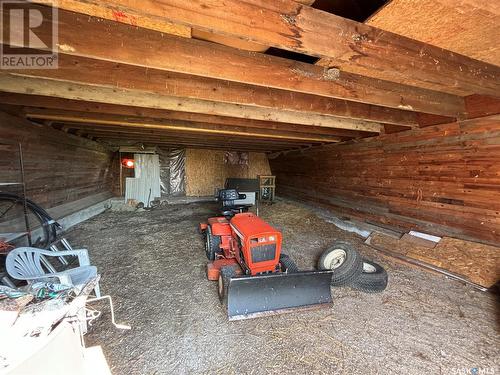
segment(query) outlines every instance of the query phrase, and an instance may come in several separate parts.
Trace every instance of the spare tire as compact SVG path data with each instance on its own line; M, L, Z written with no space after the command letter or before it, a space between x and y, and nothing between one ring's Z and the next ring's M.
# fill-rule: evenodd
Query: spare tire
M331 285L336 286L343 286L348 285L354 281L362 272L362 268L363 264L361 256L359 254L350 243L342 241L336 241L327 249L323 252L318 262L318 268L321 270L333 270Z
M362 273L352 282L351 286L355 289L362 291L366 293L377 293L381 292L386 289L388 282L388 275L386 271L383 267L376 263L365 259L363 259L363 264Z

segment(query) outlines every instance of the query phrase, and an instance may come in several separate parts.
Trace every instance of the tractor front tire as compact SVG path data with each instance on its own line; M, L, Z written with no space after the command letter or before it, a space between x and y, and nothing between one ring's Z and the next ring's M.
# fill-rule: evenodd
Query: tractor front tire
M220 252L220 243L221 241L220 236L216 236L212 234L212 230L210 225L206 228L205 235L205 249L207 258L212 261L215 260L216 254Z
M283 254L280 254L280 258L281 268L283 272L292 273L300 272L297 266L293 260L286 254L281 253Z
M344 286L349 285L357 279L361 275L363 268L363 263L362 258L349 242L337 241L327 249L322 254L318 262L318 268L321 270L332 270L332 278L331 285L336 286Z
M236 275L236 270L235 272L234 266L225 266L220 268L218 283L218 293L220 301L223 306L227 306L228 296L228 291L230 279Z
M379 293L385 290L387 286L388 282L388 275L386 271L383 267L376 263L365 259L363 259L363 266L361 275L356 279L355 279L351 285L352 288L359 290L366 293Z

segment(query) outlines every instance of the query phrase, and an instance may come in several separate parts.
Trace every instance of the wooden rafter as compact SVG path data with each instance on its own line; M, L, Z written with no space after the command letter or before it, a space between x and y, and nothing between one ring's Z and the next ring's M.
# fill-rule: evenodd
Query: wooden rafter
M466 111L465 118L476 118L493 115L500 114L500 97L494 97L477 95L473 95L465 98L465 103Z
M205 144L215 146L235 146L233 145L259 147L269 150L274 149L290 149L296 147L304 147L311 146L311 143L305 142L281 142L260 140L260 141L244 139L237 137L213 137L211 136L203 138L176 134L144 134L138 132L134 133L127 132L127 133L116 131L115 132L102 130L80 130L79 134L85 134L97 138L103 138L128 140L133 140L153 143L158 142L176 142L183 145L198 144ZM321 143L312 143L317 145Z
M417 121L413 112L326 97L233 82L134 66L114 63L106 61L85 58L63 54L58 55L58 69L48 70L32 69L25 69L21 72L17 71L10 71L13 73L71 81L76 81L151 92L161 95L181 97L265 108L269 111L289 110L299 112L325 115L377 122L409 126L417 126ZM244 106L241 112L244 113Z
M233 104L206 101L186 98L162 96L147 92L136 90L122 89L99 85L94 85L19 75L0 73L0 87L4 92L49 96L68 99L91 101L103 103L135 106L168 110L181 110L194 113L210 114L243 118L252 118L258 120L265 120L316 126L373 132L380 132L382 126L378 123L347 119L324 115L287 111L271 112L258 107L248 107L244 112L242 106Z
M223 137L225 138L187 136L186 134L163 132L155 132L149 131L145 133L142 131L123 131L103 128L97 129L78 128L73 125L67 125L67 129L79 129L79 132L93 136L93 137L112 138L120 137L126 139L129 137L134 138L134 137L150 141L173 140L180 140L184 142L194 142L198 144L202 144L206 142L221 145L225 144L230 145L234 143L252 145L260 145L268 147L283 147L287 148L299 146L318 145L322 142L279 141L275 140L258 140L256 139L250 140L246 138L238 137Z
M197 134L181 133L176 131L164 130L160 131L153 129L143 129L133 130L114 127L112 128L100 125L85 124L79 123L67 123L47 122L46 125L65 132L88 138L111 141L116 144L121 145L132 143L163 144L167 143L172 145L193 147L203 145L212 148L230 149L235 147L244 148L260 149L262 151L268 151L280 149L287 149L305 147L322 144L320 142L312 142L304 141L249 138L238 136L234 136L211 134L205 135L201 137Z
M76 135L92 138L104 144L112 144L116 146L125 145L141 144L148 145L163 145L169 147L182 147L201 148L222 149L248 151L252 151L269 152L279 150L287 150L309 146L296 146L288 144L282 145L274 145L254 143L243 143L236 141L224 142L208 140L197 140L174 137L152 137L133 135L127 135L119 134L115 135L109 134L104 135L100 134L89 134L79 131Z
M293 147L272 147L256 145L246 145L234 143L230 144L208 143L197 143L192 141L184 142L180 140L151 140L128 138L108 138L94 137L95 140L101 143L112 146L119 146L143 144L144 145L155 145L174 148L183 147L209 149L229 150L263 152L274 152L293 149Z
M56 122L66 122L83 124L84 129L89 124L105 127L118 128L122 130L138 130L153 129L158 131L165 130L198 134L201 136L208 134L216 134L237 135L256 138L292 140L316 142L339 142L341 138L330 136L299 133L288 131L280 131L264 129L249 129L244 127L210 124L173 120L163 120L129 116L127 117L112 115L94 115L83 112L65 111L64 110L48 112L46 111L28 110L25 114L27 118L34 119L50 120Z
M371 77L460 95L483 94L498 95L499 87L500 67L481 62L461 55L364 24L339 17L290 0L284 0L273 2L258 0L226 0L222 8L217 2L206 0L191 1L179 0L150 1L116 0L103 2L96 0L59 1L59 7L74 11L94 15L96 8L117 8L129 17L157 18L207 31L328 59L328 65L338 68L343 72L351 72Z
M184 112L130 106L126 106L102 103L81 101L34 95L28 95L0 92L0 109L17 114L36 113L40 115L57 113L58 110L81 112L93 114L116 115L124 117L132 116L162 120L175 120L202 123L244 127L250 129L262 129L288 131L313 135L323 135L354 138L364 137L376 135L376 133L313 126L267 121L263 121L239 118Z
M344 72L337 69L327 69L313 65L236 49L201 41L169 35L116 22L60 11L59 16L59 51L67 54L121 63L202 76L260 86L276 88L397 108L453 116L463 111L463 101L457 96ZM42 25L37 31L40 36L51 31L50 25ZM328 35L329 45L332 37Z

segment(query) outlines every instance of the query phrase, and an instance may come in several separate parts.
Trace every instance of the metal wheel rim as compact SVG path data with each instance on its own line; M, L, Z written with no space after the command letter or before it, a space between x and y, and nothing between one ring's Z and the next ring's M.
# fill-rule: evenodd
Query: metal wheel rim
M366 273L376 273L376 267L369 263L363 262L363 272Z
M335 249L329 253L325 258L323 262L327 269L336 269L342 265L344 263L347 256L347 252L345 250L341 249Z

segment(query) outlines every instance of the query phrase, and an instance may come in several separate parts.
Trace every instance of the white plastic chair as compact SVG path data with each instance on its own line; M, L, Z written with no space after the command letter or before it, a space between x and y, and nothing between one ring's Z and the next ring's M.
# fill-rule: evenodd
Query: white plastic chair
M9 275L13 278L19 280L24 280L30 283L38 281L46 281L54 278L58 279L61 284L72 285L77 287L85 285L91 279L97 275L97 268L90 265L87 249L82 249L56 252L30 247L19 247L9 252L6 261L6 268ZM59 272L53 272L45 270L42 264L43 257L53 257L70 256L78 256L79 263L79 267L69 269ZM94 291L97 297L101 297L99 284L96 284Z

